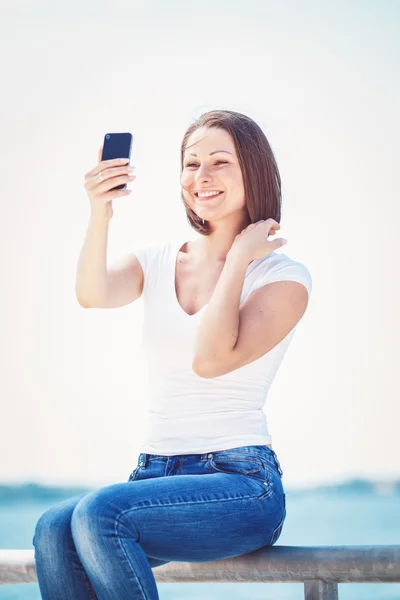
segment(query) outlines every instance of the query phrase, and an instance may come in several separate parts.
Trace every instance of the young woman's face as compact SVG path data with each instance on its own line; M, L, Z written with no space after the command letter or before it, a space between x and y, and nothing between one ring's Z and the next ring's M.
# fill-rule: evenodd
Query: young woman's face
M223 129L202 127L198 129L189 137L183 159L183 168L180 180L184 200L194 212L201 218L208 221L220 220L237 213L238 218L242 220L247 212L246 208L243 179L233 140L229 133ZM219 195L202 198L198 196L198 192L207 192L218 191Z

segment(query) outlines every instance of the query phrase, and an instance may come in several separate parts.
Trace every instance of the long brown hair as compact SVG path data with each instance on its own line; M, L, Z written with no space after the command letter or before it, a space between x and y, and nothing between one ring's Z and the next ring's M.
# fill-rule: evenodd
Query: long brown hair
M224 129L232 136L238 157L243 179L247 211L251 223L272 218L279 223L281 218L281 181L278 167L273 152L265 135L257 123L245 115L237 112L226 110L214 110L202 114L189 127L183 137L181 148L181 174L183 170L183 158L189 138L194 131L201 127L218 128ZM205 235L210 235L210 227L206 220L203 226L202 219L186 204L182 192L181 197L184 204L189 224L198 232Z

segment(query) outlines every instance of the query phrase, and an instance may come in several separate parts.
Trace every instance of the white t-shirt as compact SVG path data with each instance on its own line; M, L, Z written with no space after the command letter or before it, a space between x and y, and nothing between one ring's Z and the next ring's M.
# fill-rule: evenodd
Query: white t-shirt
M134 251L144 271L144 318L142 343L149 369L149 396L147 406L147 427L142 439L140 453L169 455L206 453L246 445L259 445L270 444L272 440L263 410L268 392L294 333L295 328L276 346L260 358L242 367L221 376L210 378L203 378L194 373L191 366L196 332L201 316L207 305L194 315L188 315L178 303L175 287L175 270L177 255L184 242L181 238L155 245L142 247ZM307 268L284 254L274 252L264 258L253 261L247 269L240 302L242 304L253 291L266 284L283 280L297 281L304 285L310 294L312 286L311 276Z

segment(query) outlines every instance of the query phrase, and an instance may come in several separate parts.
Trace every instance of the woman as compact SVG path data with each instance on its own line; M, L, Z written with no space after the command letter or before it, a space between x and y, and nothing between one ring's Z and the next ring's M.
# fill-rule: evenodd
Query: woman
M85 185L91 205L91 219L78 266L76 294L83 307L107 308L124 306L143 295L145 308L144 347L150 367L148 425L137 464L126 482L119 483L63 501L45 512L37 523L34 539L36 566L42 598L46 600L100 600L155 599L159 598L152 569L169 561L203 562L237 556L277 542L287 513L281 471L262 410L266 395L298 323L306 309L312 280L306 267L277 252L286 240L272 238L280 228L281 184L278 168L266 137L256 123L244 115L230 111L212 111L201 116L185 133L181 150L182 168L180 180L183 200L189 222L198 235L192 240L173 240L155 247L142 248L108 270L106 264L108 226L112 215L112 199L129 194L129 190L112 190L115 186L135 180L126 160L100 161L86 176Z

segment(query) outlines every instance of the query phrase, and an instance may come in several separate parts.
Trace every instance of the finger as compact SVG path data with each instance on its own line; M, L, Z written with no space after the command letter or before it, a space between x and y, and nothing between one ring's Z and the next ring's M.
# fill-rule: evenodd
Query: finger
M130 189L118 189L120 190L110 191L109 194L109 199L113 200L123 196L129 195L133 191Z
M268 233L266 234L269 235L273 235L276 231L280 229L281 226L278 223L271 219L269 219L263 222L264 226Z
M95 167L85 174L84 181L90 180L101 172L110 167L114 167L124 165L128 166L129 158L118 158L116 159L111 159L102 161Z
M286 244L287 244L287 240L283 238L277 238L279 239L271 240L271 242L273 245L274 249L278 249Z
M118 185L132 183L137 176L132 176L122 175L124 176L110 178L102 182L98 187L98 193L105 193L111 190Z
M119 166L101 170L95 175L94 174L90 181L94 181L100 183L109 179L112 179L116 177L124 175L128 176L132 175L133 170L137 168L134 166L127 165L125 166Z
M271 227L280 228L280 224L275 220L272 218L270 218L264 221L265 224L270 226Z
M86 189L90 190L97 186L100 186L100 184L108 182L110 183L110 188L121 183L128 183L134 180L136 176L126 172L127 167L122 167L120 168L114 168L110 173L110 170L106 170L86 180L85 185ZM104 186L98 189L101 193L105 190Z
M271 223L273 224L269 224L269 227L274 230L279 230L281 226L280 225L279 223L273 222Z
M268 232L267 237L270 236L275 235L280 228L280 226L276 227L271 227Z
M98 163L100 163L102 159L102 156L103 146L100 146L98 153Z
M104 160L99 163L91 172L95 175L104 170L107 168L112 167L124 165L128 165L129 159L130 158L113 158L115 159Z

